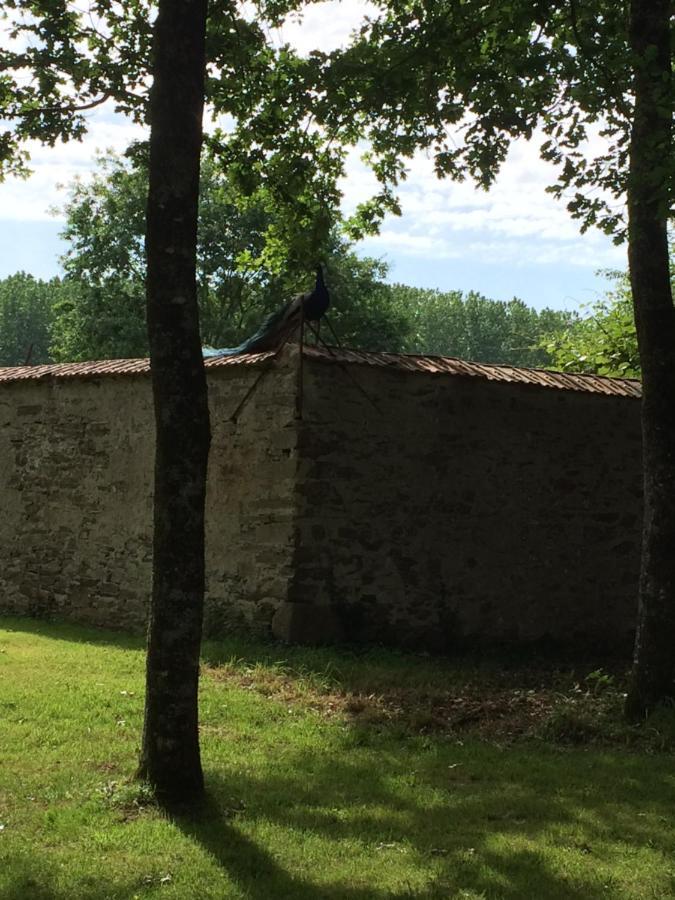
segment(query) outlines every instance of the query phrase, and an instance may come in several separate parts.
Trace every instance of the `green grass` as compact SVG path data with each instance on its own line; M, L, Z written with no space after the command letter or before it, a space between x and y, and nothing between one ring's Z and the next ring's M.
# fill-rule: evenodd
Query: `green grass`
M132 782L142 720L144 658L140 641L129 637L59 625L3 619L0 632L0 899L25 900L96 898L219 898L363 900L367 898L530 898L534 900L675 897L675 769L672 755L659 749L672 745L673 715L667 711L646 736L619 724L621 676L598 671L458 663L392 653L292 649L237 640L205 645L201 703L203 758L210 800L201 817L170 820L156 808L146 790Z

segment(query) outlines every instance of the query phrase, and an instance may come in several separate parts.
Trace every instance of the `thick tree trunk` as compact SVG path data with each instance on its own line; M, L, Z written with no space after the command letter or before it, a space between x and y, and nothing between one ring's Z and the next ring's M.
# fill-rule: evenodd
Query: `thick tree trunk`
M670 195L670 173L672 165L670 19L670 0L632 0L630 34L635 63L635 109L631 139L628 196L629 237L629 265L641 362L643 391L642 414L644 469L644 523L638 623L632 679L626 703L626 716L635 721L642 719L654 706L673 693L675 670L675 312L670 283L667 229Z
M139 774L153 784L160 799L168 803L196 800L203 790L198 734L198 679L204 591L204 504L210 433L206 382L201 349L196 286L196 250L199 173L204 95L206 0L160 0L153 45L153 85L150 97L151 128L146 243L147 265L147 312L156 427L153 582L148 641L145 721Z

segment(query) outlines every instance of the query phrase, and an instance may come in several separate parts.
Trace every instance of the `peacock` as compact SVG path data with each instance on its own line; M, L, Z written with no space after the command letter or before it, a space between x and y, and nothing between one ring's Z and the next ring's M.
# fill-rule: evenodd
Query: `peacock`
M236 347L219 349L203 348L203 354L205 358L232 356L248 353L257 353L279 348L300 325L303 318L310 321L318 321L324 316L330 305L330 296L324 278L321 266L316 267L316 282L312 291L296 296L280 309L270 314L255 333Z

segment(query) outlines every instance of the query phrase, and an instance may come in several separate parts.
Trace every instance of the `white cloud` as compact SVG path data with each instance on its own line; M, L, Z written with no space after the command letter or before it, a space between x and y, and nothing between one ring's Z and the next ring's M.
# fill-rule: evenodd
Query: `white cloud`
M367 252L392 256L401 252L422 259L463 259L492 263L568 265L592 269L625 265L625 250L612 244L611 240L595 229L581 235L579 222L572 219L564 204L545 191L555 178L555 168L539 158L538 147L543 138L537 136L530 142L514 142L495 184L488 193L469 181L455 182L437 179L431 158L420 152L409 163L407 180L400 185L402 217L387 216L380 235L366 240ZM349 157L344 187L347 211L371 195L377 187L375 181L355 152ZM600 150L599 137L593 136L593 152Z
M435 261L461 259L472 265L494 265L509 264L515 267L523 267L535 265L555 265L595 270L604 268L621 267L625 266L625 250L604 241L595 241L584 238L577 240L549 240L537 235L530 240L507 237L496 239L488 233L475 233L444 231L420 233L413 229L396 229L385 226L379 235L367 238L362 248L370 255L394 257L399 254Z
M33 174L26 179L10 178L0 185L0 218L6 220L33 221L45 221L53 218L49 209L63 205L65 195L63 187L77 177L84 177L94 169L96 155L109 149L122 153L134 139L143 139L144 129L113 114L110 109L103 107L91 116L89 132L83 140L60 144L52 148L42 146L36 141L28 142L27 149L31 157L29 165Z
M283 28L274 32L271 36L277 46L287 41L301 53L306 54L318 48L325 52L330 52L346 44L354 30L366 15L374 13L377 9L374 4L360 0L329 0L329 2L317 3L307 6L301 15L294 15L285 24Z

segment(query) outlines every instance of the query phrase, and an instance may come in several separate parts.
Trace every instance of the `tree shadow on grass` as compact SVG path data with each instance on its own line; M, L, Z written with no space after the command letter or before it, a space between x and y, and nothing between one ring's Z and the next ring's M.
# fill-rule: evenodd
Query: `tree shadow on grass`
M609 846L653 849L661 837L652 823L636 816L633 805L620 808L606 784L616 778L633 780L630 796L641 796L641 763L622 758L618 764L607 754L595 784L583 779L567 788L559 784L558 761L553 754L531 780L521 772L518 781L497 771L481 785L470 780L448 784L447 800L426 804L409 792L404 796L390 787L401 771L384 752L379 766L336 758L318 760L313 754L299 754L282 770L272 765L264 777L256 778L243 771L228 777L212 774L209 779L209 801L199 815L175 820L184 833L202 846L250 898L324 898L328 900L456 897L462 894L517 900L534 897L549 900L599 900L608 896L608 888L594 870ZM286 833L289 842L301 842L308 837L324 841L321 852L330 862L359 845L360 858L371 866L370 874L353 877L348 867L334 874L332 884L324 883L321 871L312 882L294 876L262 843L247 836L271 826ZM386 889L388 861L398 854L403 852L417 883L426 881L425 887ZM664 773L659 801L651 801L651 813L669 818L675 797L672 782ZM439 767L431 758L427 766L418 766L417 778L438 793ZM233 796L243 799L244 811L238 819L230 812ZM560 788L547 793L541 786L548 781ZM498 767L499 753L495 749L493 763Z
M59 896L54 886L46 880L44 872L37 876L26 873L13 873L10 881L0 886L0 895L3 900L47 900L58 900Z
M197 812L174 815L173 820L185 835L197 843L214 858L224 871L251 900L285 900L316 900L320 897L326 900L368 900L409 896L409 894L383 894L375 888L362 888L345 885L326 885L304 880L283 868L271 853L250 838L234 824L230 815L223 808L216 795L211 795Z
M507 857L492 854L484 857L480 865L470 863L458 853L450 854L443 867L444 871L423 888L391 890L340 884L329 885L322 881L301 880L285 869L264 849L242 833L220 809L217 802L211 800L199 815L177 817L174 821L185 835L196 842L213 857L224 871L251 900L352 900L402 900L415 897L433 900L458 896L457 891L475 891L471 896L510 898L518 900L528 897L550 900L599 900L607 897L606 890L591 888L587 883L575 887L549 870L542 858L535 853L522 851ZM481 872L489 861L490 875L486 876Z
M63 872L59 874L56 866L40 848L34 848L25 857L12 859L6 867L7 871L0 874L0 897L4 900L70 900L74 897L89 900L126 900L138 894L139 884L132 881L124 883L116 882L111 878L91 877L70 882L67 886L63 884Z

